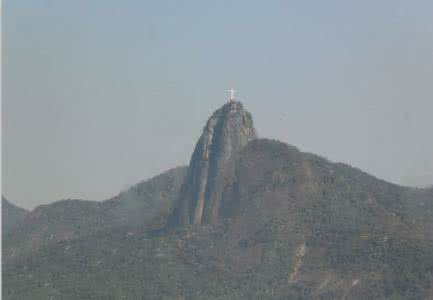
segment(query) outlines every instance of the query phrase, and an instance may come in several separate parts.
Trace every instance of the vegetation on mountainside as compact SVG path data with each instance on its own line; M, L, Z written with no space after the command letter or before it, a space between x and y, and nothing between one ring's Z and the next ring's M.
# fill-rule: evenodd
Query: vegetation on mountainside
M135 223L118 222L116 226L106 228L72 239L45 244L33 252L16 257L13 261L4 265L4 299L11 299L132 299L384 299L424 299L433 296L433 244L428 231L433 198L427 191L417 192L382 181L347 165L332 163L315 155L299 152L296 148L271 140L255 140L243 150L236 167L236 180L228 183L236 198L235 213L215 225L186 226L164 233L157 233ZM150 189L153 195L161 195L160 201L164 201L164 181ZM421 217L426 226L418 226Z
M160 227L161 219L167 216L182 184L186 171L186 167L178 167L170 170L149 180L140 183L121 193L117 196L109 200L101 202L78 200L63 200L47 205L41 205L27 215L17 226L14 230L9 232L3 231L3 260L12 260L23 253L35 250L48 244L70 239L74 239L106 229L122 226L153 226Z
M22 222L25 217L28 213L28 211L11 203L6 198L2 196L2 231L3 233L8 232L13 229L20 223Z

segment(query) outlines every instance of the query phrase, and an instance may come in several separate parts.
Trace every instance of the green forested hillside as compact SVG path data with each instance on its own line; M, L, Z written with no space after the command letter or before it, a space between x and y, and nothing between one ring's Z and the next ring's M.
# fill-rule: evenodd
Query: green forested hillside
M24 253L30 252L48 244L54 243L64 240L74 239L106 229L122 226L149 226L154 225L158 227L162 219L169 213L172 203L176 197L186 171L186 167L179 167L166 172L149 180L141 182L111 199L103 202L76 200L63 200L47 205L40 206L31 212L11 231L3 231L3 261L13 260Z
M15 205L10 202L4 197L2 195L2 230L4 233L9 231L15 228L18 224L22 222L26 215L27 215L28 211Z
M218 224L181 226L164 232L120 222L117 227L107 228L72 239L47 244L4 265L3 276L3 293L5 299L96 299L430 299L433 294L433 244L427 229L431 220L427 219L433 199L427 190L417 191L387 183L350 166L330 162L320 157L299 151L294 147L276 141L260 139L251 142L245 147L236 163L236 179L227 181L227 197L232 197L230 213ZM417 222L421 210L416 206L424 202L423 227Z

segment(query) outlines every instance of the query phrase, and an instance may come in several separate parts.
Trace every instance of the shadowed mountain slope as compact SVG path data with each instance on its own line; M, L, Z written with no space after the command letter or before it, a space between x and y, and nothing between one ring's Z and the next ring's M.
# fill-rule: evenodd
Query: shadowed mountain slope
M28 212L28 211L9 202L6 198L2 196L2 231L4 232L8 232L14 228L24 219Z

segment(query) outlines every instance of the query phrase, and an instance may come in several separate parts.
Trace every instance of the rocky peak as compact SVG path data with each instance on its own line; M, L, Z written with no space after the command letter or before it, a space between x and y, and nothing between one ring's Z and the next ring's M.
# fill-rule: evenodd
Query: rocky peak
M235 169L234 162L242 148L257 136L254 128L251 114L245 110L241 102L234 101L230 101L214 112L207 122L193 152L190 163L187 176L172 216L172 223L178 224L191 224L214 223L221 217L222 211L222 205L226 183L232 181L235 176Z

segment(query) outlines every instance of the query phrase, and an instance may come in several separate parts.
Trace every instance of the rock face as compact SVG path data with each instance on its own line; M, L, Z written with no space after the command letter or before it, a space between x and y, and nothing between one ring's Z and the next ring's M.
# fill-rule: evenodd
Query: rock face
M235 161L243 147L256 137L251 114L244 109L242 102L230 101L214 112L208 121L197 143L191 159L187 176L170 222L175 225L190 224L211 224L216 223L230 206L230 195L234 192L225 189L228 182L235 180Z

